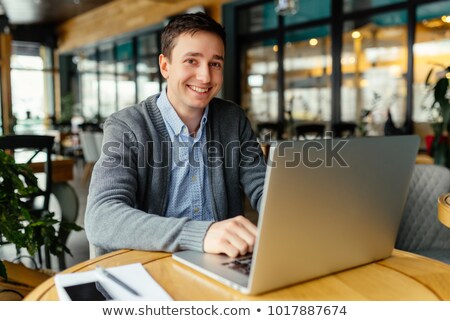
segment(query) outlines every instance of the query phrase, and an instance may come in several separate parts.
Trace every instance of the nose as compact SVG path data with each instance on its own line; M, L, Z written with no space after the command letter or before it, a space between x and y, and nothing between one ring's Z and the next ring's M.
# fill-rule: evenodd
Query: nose
M197 80L201 81L203 83L209 83L211 79L210 69L208 64L203 64L197 68Z

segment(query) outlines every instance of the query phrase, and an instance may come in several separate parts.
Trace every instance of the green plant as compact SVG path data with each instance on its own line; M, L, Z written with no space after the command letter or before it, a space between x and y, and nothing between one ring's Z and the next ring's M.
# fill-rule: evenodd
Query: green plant
M433 95L433 102L430 106L424 108L429 110L434 134L434 138L431 149L431 153L435 160L435 164L445 165L450 168L450 148L446 137L450 131L450 96L447 94L449 86L450 70L450 65L438 74L437 80L435 85L431 85L430 82L431 75L433 74L434 68L431 69L426 78L425 85L429 88Z
M58 237L58 232L65 231L73 230L77 231L82 229L77 225L72 223L60 222L54 218L54 213L49 212L36 214L32 214L28 209L28 205L27 201L38 191L37 179L27 165L21 164L16 164L12 157L0 149L0 244L5 243L13 243L18 253L22 247L26 249L32 257L43 244L52 254L57 255L65 252L71 254L69 249L65 245ZM5 267L0 259L0 276L7 279L7 272ZM54 228L59 222L59 231Z
M70 122L72 118L74 115L74 107L75 101L74 97L72 93L69 93L62 97L61 98L61 112L60 121L63 122Z

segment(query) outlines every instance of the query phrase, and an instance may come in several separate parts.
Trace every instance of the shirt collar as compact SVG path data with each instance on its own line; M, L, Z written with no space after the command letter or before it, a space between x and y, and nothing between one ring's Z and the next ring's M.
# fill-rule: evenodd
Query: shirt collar
M178 136L182 134L187 136L189 135L187 126L182 121L169 101L167 95L166 90L163 90L157 100L157 105L159 109L166 124L170 136ZM196 134L196 138L200 138L200 136L207 121L209 106L207 106L204 112L200 123L200 127Z

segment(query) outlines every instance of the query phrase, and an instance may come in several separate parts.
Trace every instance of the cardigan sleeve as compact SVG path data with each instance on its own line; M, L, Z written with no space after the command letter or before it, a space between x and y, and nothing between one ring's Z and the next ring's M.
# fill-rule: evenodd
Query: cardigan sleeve
M93 170L87 203L85 219L85 227L87 236L90 243L99 248L96 252L103 253L119 249L132 249L171 252L186 249L203 251L203 240L208 229L212 222L204 221L192 221L187 218L174 218L164 217L162 213L148 213L143 209L139 209L137 195L139 188L143 188L142 178L139 177L139 167L138 150L141 145L137 141L135 131L120 117L113 115L105 123L104 130L103 151ZM148 197L165 197L160 195L148 195Z

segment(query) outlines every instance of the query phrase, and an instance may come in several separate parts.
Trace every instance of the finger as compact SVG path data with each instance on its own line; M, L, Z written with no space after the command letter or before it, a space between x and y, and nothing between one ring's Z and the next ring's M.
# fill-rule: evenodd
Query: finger
M242 226L238 226L240 227L233 231L235 234L235 238L239 240L240 241L245 243L245 247L239 243L238 243L241 254L245 254L248 252L252 252L256 240L255 235L248 230L244 227Z
M253 252L253 250L256 240L257 231L257 227L251 222L247 219L243 217L238 217L235 219L239 222L239 226L237 226L234 230L234 232L248 244L248 252Z
M205 237L204 244L204 248L205 252L210 253L216 254L223 253L231 257L237 257L240 253L239 249L231 244L230 238L235 237L231 231L225 227L229 224L222 224L225 222L218 222L213 224L212 224Z
M241 216L236 217L236 218L240 224L244 227L252 234L256 237L257 233L257 229L256 225L254 225L251 221L246 218L242 216Z
M222 253L227 255L228 257L235 258L240 255L240 251L234 246L229 242L222 242L219 246L219 253Z
M227 238L228 243L236 249L240 255L245 255L249 250L249 245L244 238L243 238L237 234L233 233L228 233Z

